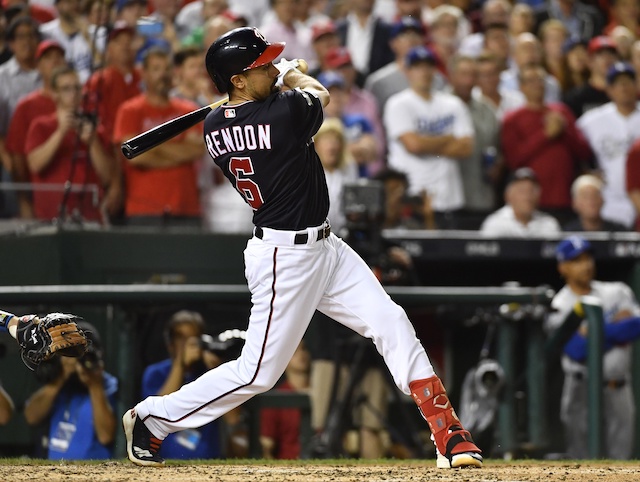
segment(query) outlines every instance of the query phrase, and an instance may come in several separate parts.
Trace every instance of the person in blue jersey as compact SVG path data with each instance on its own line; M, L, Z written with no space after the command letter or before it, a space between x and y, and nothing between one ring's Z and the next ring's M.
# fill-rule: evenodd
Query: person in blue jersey
M32 394L25 403L24 415L28 424L34 426L49 422L46 452L47 458L58 460L107 459L113 456L116 426L114 412L118 390L118 382L116 378L104 370L103 349L99 333L93 325L81 320L78 325L92 342L83 358L57 357L40 365L36 371L37 375L45 384Z
M431 429L437 450L437 465L443 468L482 467L481 451L461 424L435 371L404 310L392 301L366 263L341 239L333 233L328 219L329 196L322 164L315 150L313 138L323 122L323 108L329 103L330 94L320 82L297 69L300 62L283 60L274 66L273 60L286 53L285 43L268 43L258 29L246 27L230 31L215 40L209 48L205 60L207 71L219 90L229 94L229 101L208 113L204 123L204 141L209 154L253 211L254 231L245 251L245 271L252 303L245 343L239 357L208 371L194 381L167 395L148 397L122 415L128 456L133 463L143 466L161 466L165 463L159 451L164 439L171 433L208 424L253 397L270 389L277 383L300 342L316 309L359 334L371 339L382 356L399 389L412 397Z
M205 331L205 323L200 313L186 310L182 310L175 313L168 321L164 333L165 341L170 357L147 367L144 372L142 383L142 397L173 393L186 383L190 383L207 370L219 364L219 358L210 351L203 350L201 339ZM222 454L220 422L216 420L201 427L184 430L168 436L161 447L161 456L171 459L207 459L220 458Z

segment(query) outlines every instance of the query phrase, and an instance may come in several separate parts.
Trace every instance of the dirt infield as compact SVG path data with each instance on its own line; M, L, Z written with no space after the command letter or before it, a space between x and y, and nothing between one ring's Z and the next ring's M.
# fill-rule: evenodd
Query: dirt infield
M522 482L526 481L567 482L616 482L640 480L640 463L600 462L518 462L488 461L483 469L450 470L436 469L432 461L386 462L371 464L345 462L341 463L293 462L286 464L274 464L252 461L187 465L183 464L171 464L166 467L157 469L135 467L127 462L113 461L102 463L87 463L31 464L19 461L12 463L5 461L0 467L0 481L26 481L149 482L159 481L200 482L312 482L320 481L339 482L420 482L424 481L447 482Z

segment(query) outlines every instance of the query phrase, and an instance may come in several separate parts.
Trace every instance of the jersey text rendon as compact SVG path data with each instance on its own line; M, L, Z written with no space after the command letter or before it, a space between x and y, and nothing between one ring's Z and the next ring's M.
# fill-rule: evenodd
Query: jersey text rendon
M271 150L271 137L270 124L266 125L253 125L235 126L218 130L205 134L205 141L209 152L212 158L232 152L241 152L247 150Z

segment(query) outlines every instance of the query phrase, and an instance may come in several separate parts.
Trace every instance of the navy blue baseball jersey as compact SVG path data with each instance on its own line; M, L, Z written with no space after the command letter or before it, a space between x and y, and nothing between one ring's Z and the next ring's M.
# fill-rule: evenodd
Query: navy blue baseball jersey
M224 105L210 112L205 120L204 137L209 154L254 211L253 222L257 226L283 230L298 230L321 225L327 217L329 206L329 198L324 171L311 139L323 122L323 111L321 102L317 97L299 89L274 94L262 102L252 101L234 105Z

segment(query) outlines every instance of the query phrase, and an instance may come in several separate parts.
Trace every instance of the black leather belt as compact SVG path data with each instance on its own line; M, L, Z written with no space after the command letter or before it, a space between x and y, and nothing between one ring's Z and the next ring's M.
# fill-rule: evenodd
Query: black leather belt
M315 241L319 241L326 238L330 236L331 230L331 226L328 226L317 229L317 236ZM295 235L294 240L294 244L307 244L308 240L308 233L300 233ZM255 227L254 233L257 238L262 239L264 234L262 227Z

